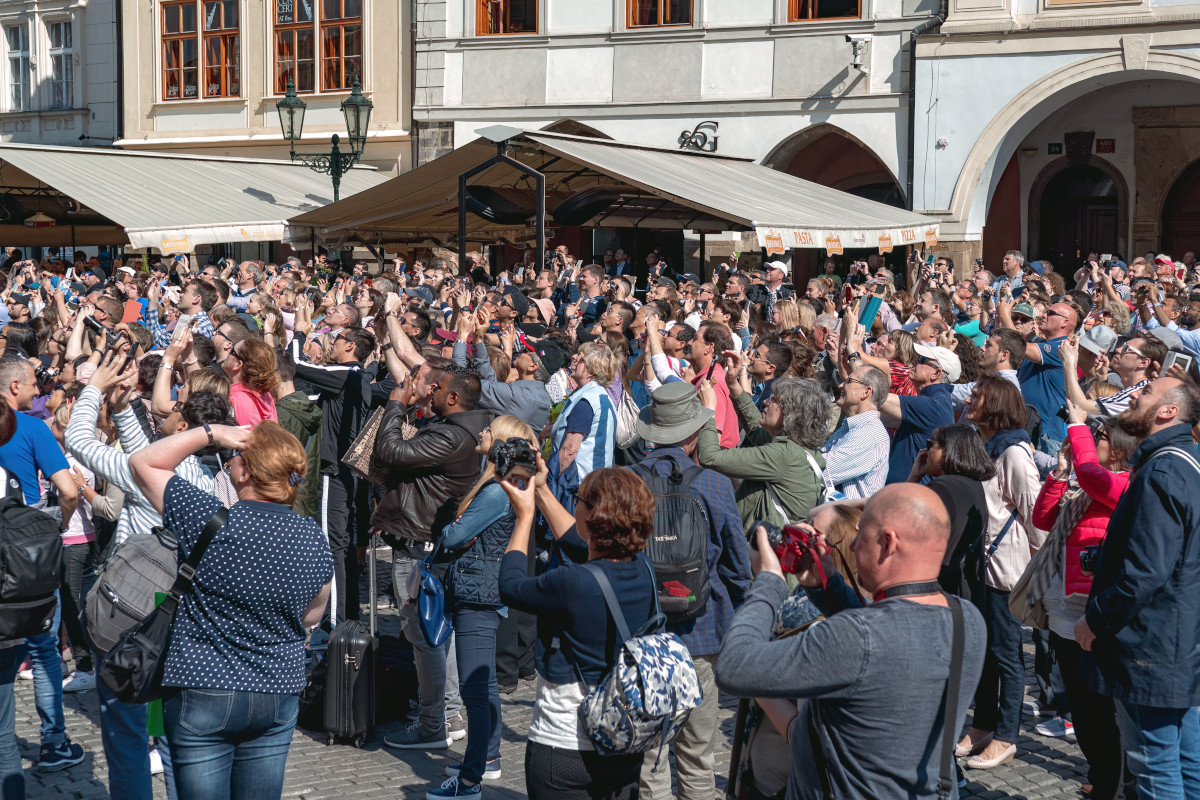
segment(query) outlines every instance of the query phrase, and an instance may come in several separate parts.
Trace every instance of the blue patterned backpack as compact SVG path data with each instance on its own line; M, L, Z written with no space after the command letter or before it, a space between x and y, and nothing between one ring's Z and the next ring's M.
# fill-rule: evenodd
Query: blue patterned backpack
M693 709L702 703L702 691L689 651L677 635L663 632L632 635L608 578L598 566L589 563L579 565L594 577L602 592L609 615L613 618L621 641L613 667L597 686L590 688L579 708L581 726L596 750L601 756L646 752L658 747L656 769L664 747L675 737ZM665 621L655 592L655 615L643 630L661 630ZM571 658L582 683L588 686L578 666Z

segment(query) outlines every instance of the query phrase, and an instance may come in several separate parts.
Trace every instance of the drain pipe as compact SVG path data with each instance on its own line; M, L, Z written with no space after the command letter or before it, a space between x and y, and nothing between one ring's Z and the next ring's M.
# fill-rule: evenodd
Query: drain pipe
M941 0L937 14L925 20L912 30L910 37L909 70L910 74L908 136L907 177L907 202L909 210L914 210L914 200L913 196L915 163L916 74L917 56L916 58L917 37L945 22L948 14L948 0Z

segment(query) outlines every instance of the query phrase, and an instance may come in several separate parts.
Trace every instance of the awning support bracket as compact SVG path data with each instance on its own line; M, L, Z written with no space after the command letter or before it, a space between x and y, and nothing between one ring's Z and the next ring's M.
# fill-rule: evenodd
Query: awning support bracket
M507 155L507 141L498 142L496 155L459 176L458 201L458 266L460 275L467 274L466 262L467 234L467 216L466 196L467 182L470 178L499 163L504 163L535 179L537 196L536 223L537 245L537 264L544 263L546 242L545 238L546 178L543 173Z

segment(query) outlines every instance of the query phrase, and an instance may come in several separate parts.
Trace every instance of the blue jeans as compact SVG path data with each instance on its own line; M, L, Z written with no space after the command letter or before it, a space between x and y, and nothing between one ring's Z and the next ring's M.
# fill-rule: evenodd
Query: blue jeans
M171 744L174 775L180 800L269 800L281 797L287 757L298 713L298 695L250 692L233 690L186 688L169 690L164 700L164 720L167 737Z
M26 643L34 677L35 704L41 723L39 731L42 745L50 744L58 745L66 740L65 725L62 701L62 671L58 632L60 626L62 609L61 594L57 589L54 596L58 599L51 629L45 633L26 638Z
M97 674L97 684L103 748L108 770L110 797L126 800L153 800L153 793L148 746L147 721L147 705L126 703L116 698ZM155 742L163 762L168 800L177 800L169 747L166 738L158 738Z
M451 635L445 644L437 648L431 647L427 642L421 629L416 603L407 599L407 580L411 572L420 566L414 559L396 553L393 563L393 585L401 600L400 619L406 639L412 644L420 691L419 720L427 731L434 731L445 725L446 720L460 714L462 703L455 650L455 635Z
M1200 712L1197 708L1165 709L1117 701L1116 706L1117 719L1129 766L1136 777L1138 797L1156 800L1179 800L1200 798Z
M1017 743L1025 678L1021 647L1021 627L1008 608L1008 593L985 587L981 609L987 629L987 649L983 668L975 696L975 711L972 725L976 728L994 733L995 739L1009 743Z
M459 778L470 784L480 783L486 762L499 757L502 727L501 708L495 669L496 637L501 615L494 609L461 607L454 611L457 662L462 700L467 712L468 730L467 745Z
M13 684L21 661L25 658L26 647L22 645L0 649L0 800L25 800L25 785L20 751L15 732L15 701Z

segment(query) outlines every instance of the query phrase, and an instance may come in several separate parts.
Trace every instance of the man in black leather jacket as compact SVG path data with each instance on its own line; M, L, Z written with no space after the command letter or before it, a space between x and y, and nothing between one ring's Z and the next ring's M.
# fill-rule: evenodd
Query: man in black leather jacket
M481 431L490 424L493 414L480 408L481 384L477 374L457 367L444 371L425 362L415 383L432 388L431 409L437 416L408 440L403 439L400 422L406 412L405 401L412 399L406 388L397 388L389 399L376 441L376 456L388 467L392 483L374 513L371 526L380 530L394 549L393 584L399 597L405 597L408 577L428 554L434 551L444 526L453 519L458 504L481 475L481 459L475 451ZM416 604L407 600L401 608L401 623L407 639L412 643L421 691L421 703L418 720L384 739L388 746L406 749L438 749L447 747L451 739L450 723L460 730L458 683L453 654L453 636L440 648L431 648L423 637Z

